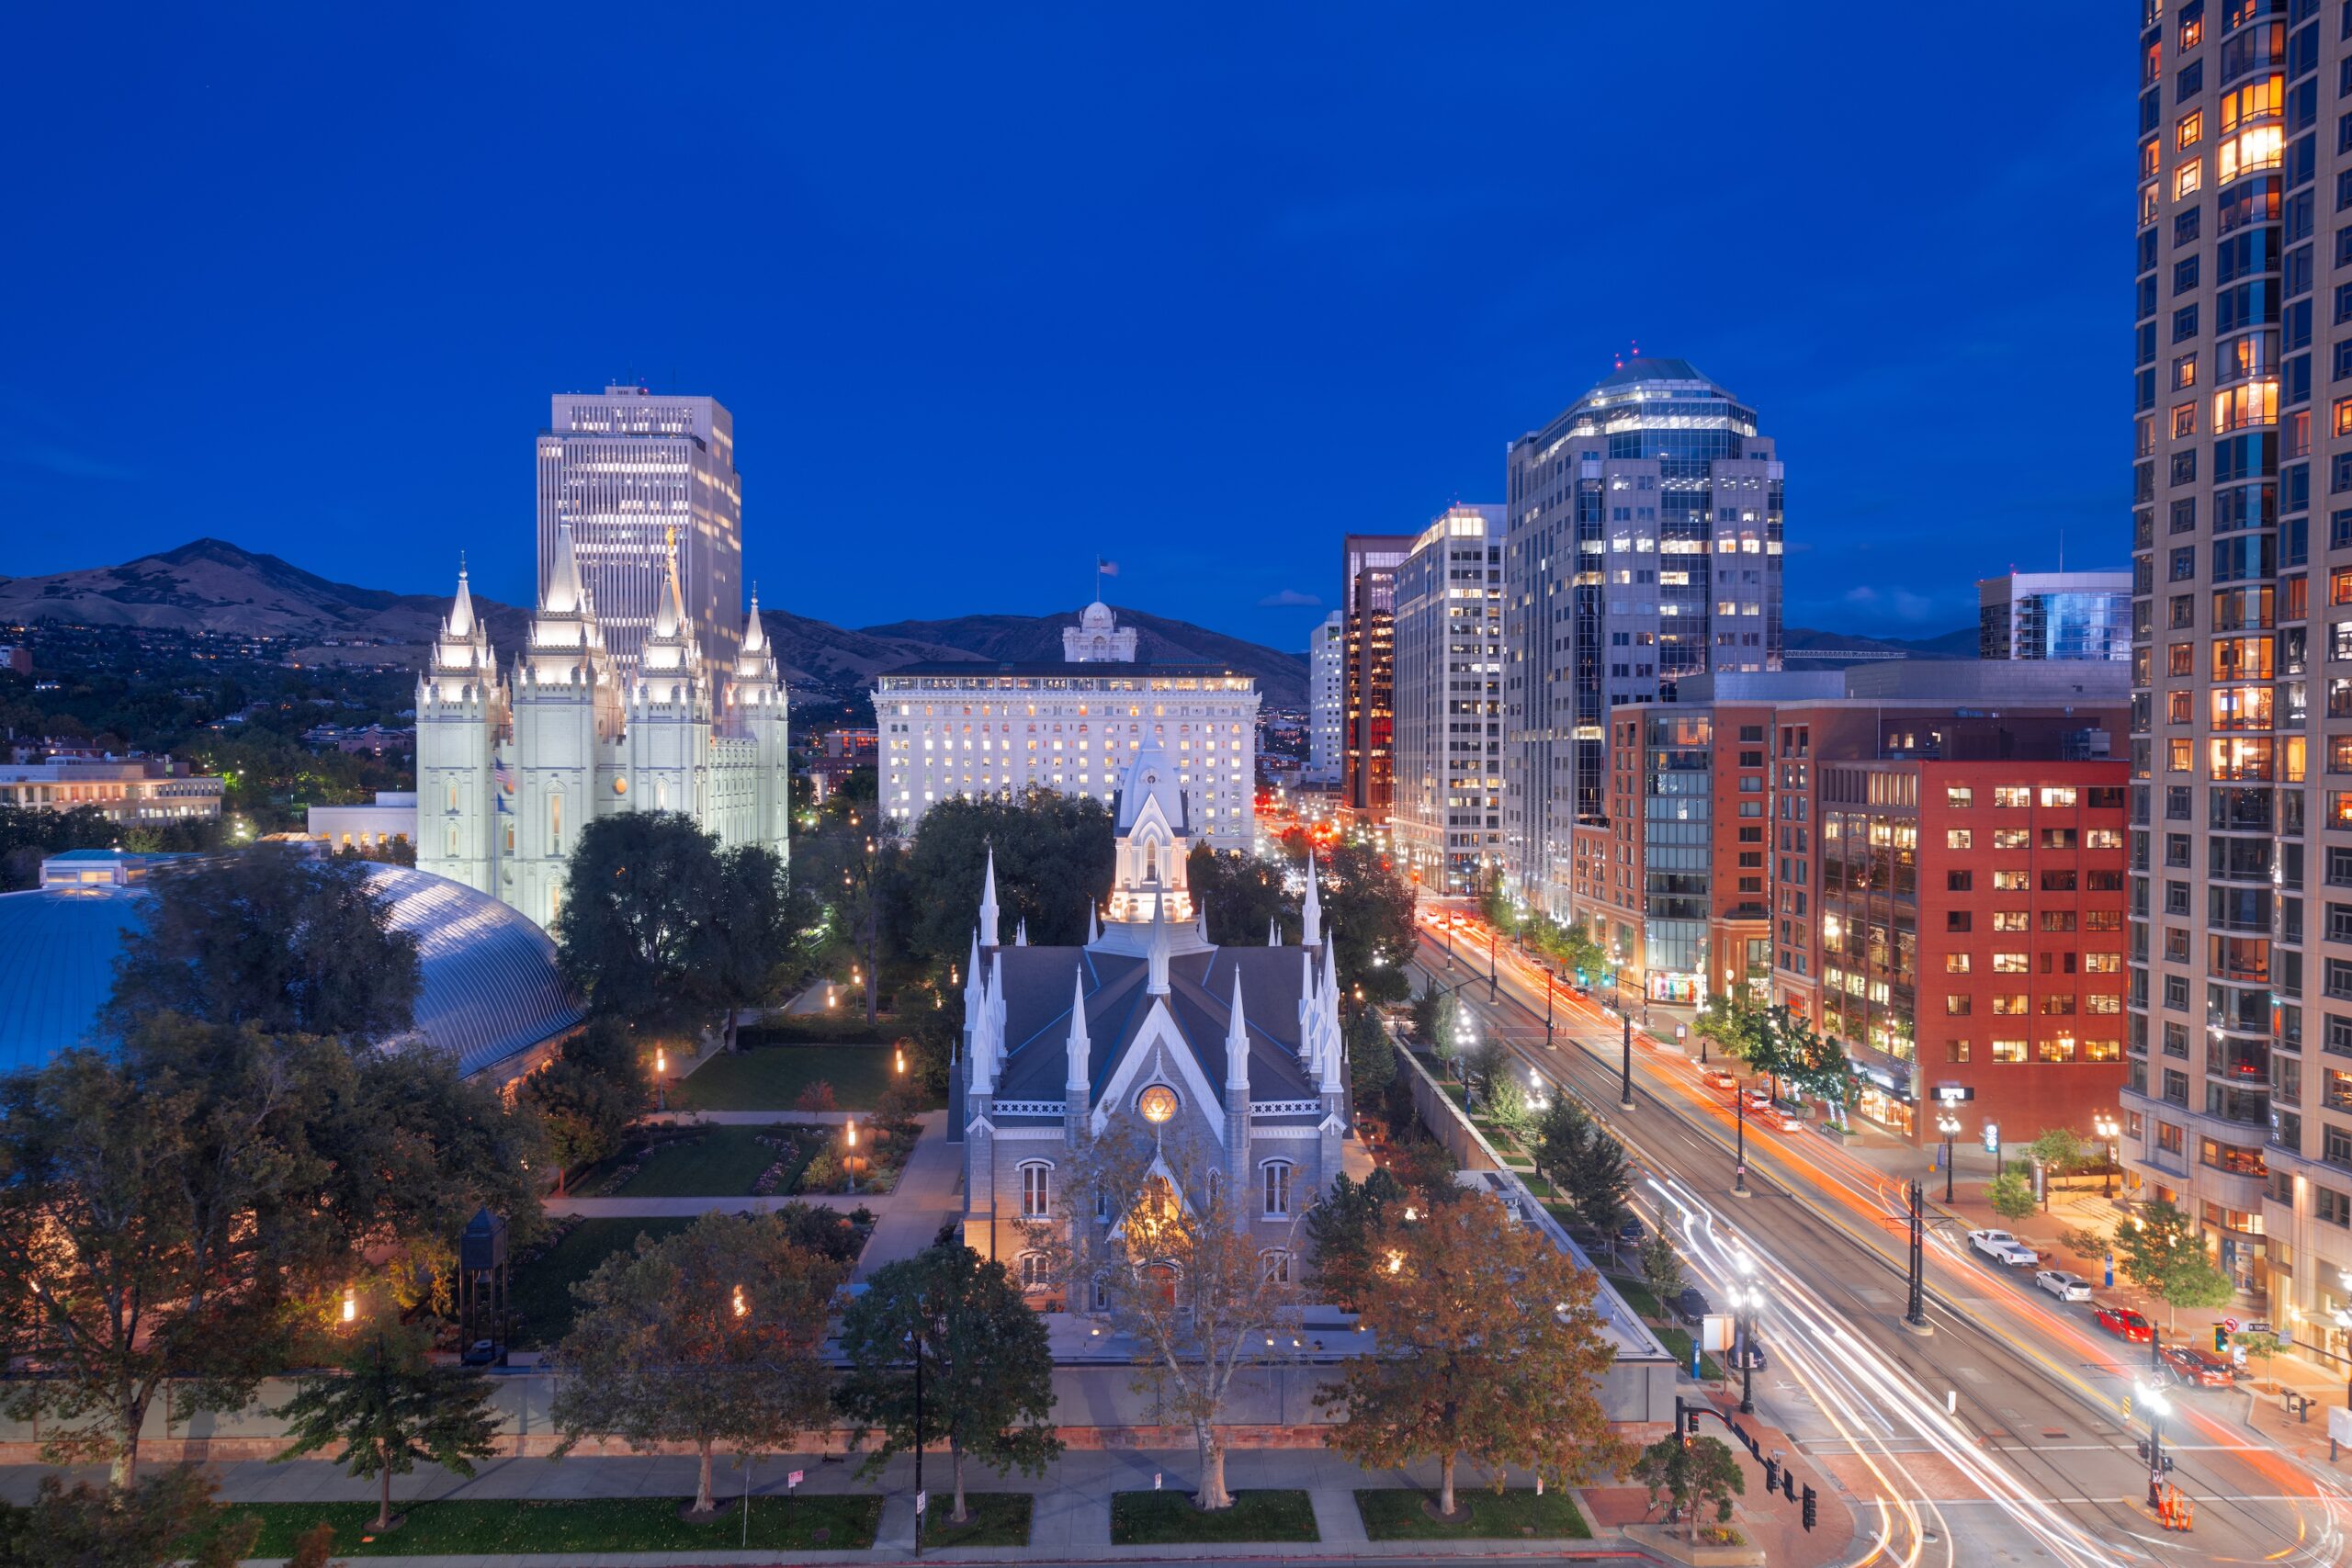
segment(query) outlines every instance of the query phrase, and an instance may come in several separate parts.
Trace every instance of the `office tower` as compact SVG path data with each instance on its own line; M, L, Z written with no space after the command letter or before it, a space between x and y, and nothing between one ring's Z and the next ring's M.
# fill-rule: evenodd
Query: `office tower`
M1476 892L1499 842L1500 776L1499 712L1502 506L1455 504L1426 528L1396 572L1395 587L1394 786L1389 818L1392 845L1423 889L1441 894Z
M1980 660L2130 661L2132 581L2129 570L2083 572L2013 573L1980 581Z
M1385 821L1391 800L1394 657L1393 634L1395 573L1416 542L1413 535L1348 535L1343 541L1342 713L1344 729L1342 804L1360 824L1374 827Z
M1345 748L1344 688L1345 659L1344 613L1335 609L1309 636L1309 757L1301 783L1332 785L1340 782Z
M1656 697L1689 675L1781 668L1782 470L1770 439L1758 435L1755 414L1683 360L1636 358L1614 370L1547 425L1510 444L1509 522L1504 546L1504 860L1510 882L1534 905L1557 917L1572 919L1574 829L1604 818L1610 708Z
M2352 648L2352 623L2309 625L2311 603L2352 603L2352 400L2340 394L2352 350L2313 367L2314 301L2327 300L2323 323L2352 317L2352 242L2314 243L2318 216L2340 212L2352 190L2346 138L2312 130L2352 56L2334 10L2309 5L2160 6L2145 0L2142 33L2134 308L2132 966L2121 1145L2131 1197L2167 1199L2183 1208L2240 1290L2261 1298L2281 1330L2340 1354L2350 1348L2335 1324L2352 1248L2352 1080L2330 1064L2352 1046L2352 908L2306 892L2352 885L2352 847L2325 838L2351 822L2352 688L2338 679L2309 691L2307 663ZM2313 382L2332 387L2328 416L2314 417ZM2310 513L2317 494L2334 510L2320 532Z
M537 554L539 592L544 598L555 569L560 529L569 525L580 581L592 602L616 670L625 679L633 679L669 581L672 537L686 613L703 654L718 667L732 667L742 631L741 486L734 462L731 413L710 397L657 395L641 387L609 386L600 394L557 394L551 400L551 422L537 442Z

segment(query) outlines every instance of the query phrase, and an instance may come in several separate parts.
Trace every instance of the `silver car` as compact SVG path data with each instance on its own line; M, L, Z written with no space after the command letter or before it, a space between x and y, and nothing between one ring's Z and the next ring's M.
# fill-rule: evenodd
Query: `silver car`
M2042 1269L2033 1276L2037 1286L2064 1302L2087 1302L2091 1296L2091 1286L2087 1280L2070 1271L2059 1269Z

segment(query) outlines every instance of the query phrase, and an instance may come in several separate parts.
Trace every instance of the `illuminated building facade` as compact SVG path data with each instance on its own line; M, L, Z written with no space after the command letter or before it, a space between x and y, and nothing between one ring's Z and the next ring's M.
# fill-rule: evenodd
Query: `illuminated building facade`
M724 669L735 658L741 629L741 502L730 412L712 397L654 394L643 387L608 386L603 393L554 395L549 426L537 440L538 592L548 592L560 534L568 531L581 583L596 604L607 655L619 675L632 674L667 590L673 561L685 614L700 649Z
M1606 808L1610 709L1671 692L1679 681L1711 672L1777 671L1781 663L1782 469L1771 440L1758 434L1755 413L1681 359L1635 359L1613 371L1549 424L1511 443L1508 457L1509 517L1504 545L1503 847L1507 875L1530 902L1558 918L1574 918L1575 824L1600 821Z
M2128 570L2089 572L2011 573L1980 581L1979 659L2027 660L2099 660L2127 663L2131 650L2132 577Z
M1343 738L1341 793L1343 806L1363 824L1385 823L1393 792L1395 573L1413 548L1416 535L1348 535L1343 541L1342 669Z
M1503 508L1456 504L1426 528L1395 574L1394 653L1393 797L1388 818L1392 846L1426 891L1463 895L1476 891L1499 841L1500 750L1498 700L1501 649L1500 539Z

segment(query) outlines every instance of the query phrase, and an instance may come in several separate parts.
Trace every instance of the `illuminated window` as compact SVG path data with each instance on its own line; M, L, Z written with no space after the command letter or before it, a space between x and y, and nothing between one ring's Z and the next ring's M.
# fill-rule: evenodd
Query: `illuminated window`
M2194 110L2180 117L2176 126L2176 146L2184 150L2197 145L2202 139L2202 110Z
M1971 954L1964 953L1950 953L1945 955L1945 969L1947 973L1966 974L1971 970Z
M1963 851L1971 849L1973 844L1972 829L1947 829L1947 847L1951 850Z
M2175 176L2175 199L2184 198L2201 190L2201 158L2193 158L2176 168ZM2228 156L2230 149L2226 143L2223 150L2224 157ZM2225 173L2222 177L2226 179L2232 176Z
M1020 1168L1022 1182L1022 1213L1024 1218L1038 1219L1048 1217L1050 1213L1049 1162L1033 1161L1023 1164Z
M1992 956L1994 973L2020 974L2029 973L2029 955L2023 953L1996 953Z
M1971 1015L1972 998L1968 994L1948 994L1946 998L1945 1012L1948 1017L1966 1017Z
M1995 1063L2023 1064L2027 1059L2027 1045L2022 1040L1996 1040L1990 1042L1991 1058Z

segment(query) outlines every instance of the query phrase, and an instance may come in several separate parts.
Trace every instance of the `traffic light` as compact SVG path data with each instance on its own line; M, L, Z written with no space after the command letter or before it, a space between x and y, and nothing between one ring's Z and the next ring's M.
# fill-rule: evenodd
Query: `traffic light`
M2213 1327L2214 1350L2217 1355L2225 1354L2228 1348L2229 1333L2225 1325L2216 1323Z
M1764 1461L1768 1496L1777 1492L1780 1486L1780 1465L1777 1460L1767 1458Z
M1681 1436L1686 1446L1699 1436L1700 1412L1693 1407L1683 1411L1684 1425Z
M1814 1487L1807 1485L1803 1489L1802 1508L1803 1528L1809 1532L1815 1529L1817 1521L1817 1495Z

